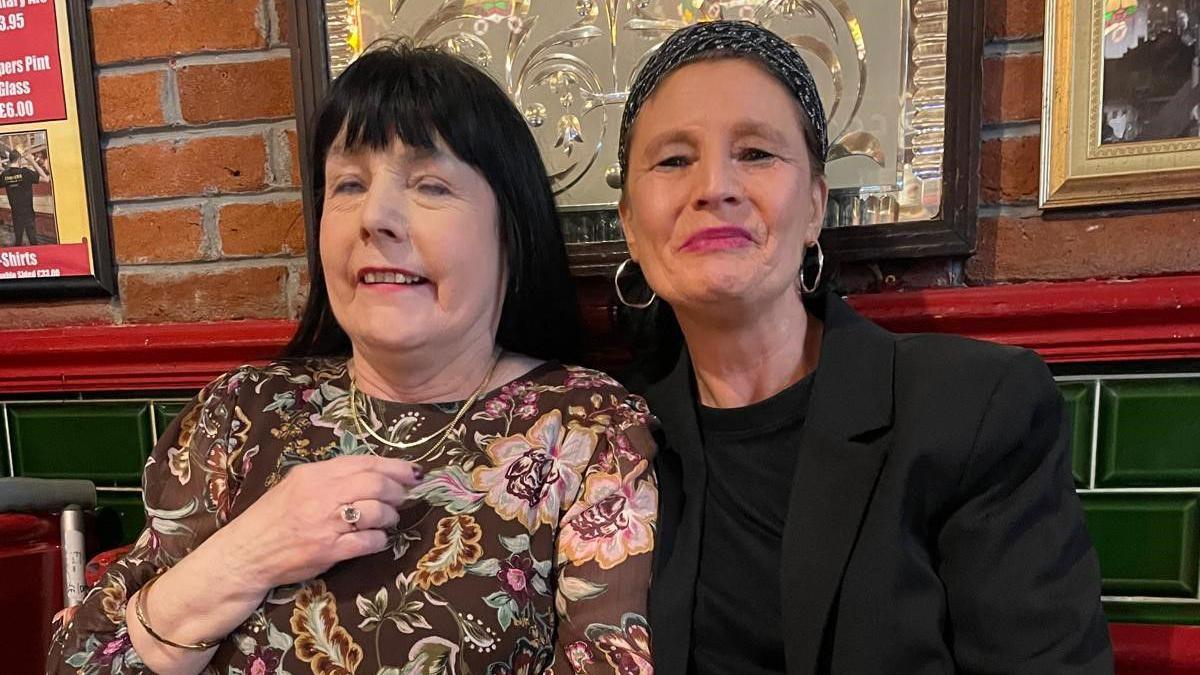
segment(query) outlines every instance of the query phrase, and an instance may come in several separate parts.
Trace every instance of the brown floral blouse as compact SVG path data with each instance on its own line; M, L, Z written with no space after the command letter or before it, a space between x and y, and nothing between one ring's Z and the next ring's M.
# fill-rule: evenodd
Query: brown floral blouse
M548 363L481 397L433 456L420 457L426 474L392 534L391 550L344 562L309 582L277 589L216 651L208 672L232 675L279 673L325 675L531 675L535 673L652 673L649 633L644 615L657 512L657 489L650 465L654 451L646 405L599 371ZM209 384L169 427L146 466L144 485L148 526L130 552L92 589L72 621L59 629L51 646L49 673L147 673L128 636L124 613L127 598L158 570L167 568L248 507L294 466L344 455L371 453L411 458L358 433L348 405L348 374L345 360L310 359L241 368ZM451 422L459 404L404 404L367 399L367 422L383 437L403 428L417 439Z

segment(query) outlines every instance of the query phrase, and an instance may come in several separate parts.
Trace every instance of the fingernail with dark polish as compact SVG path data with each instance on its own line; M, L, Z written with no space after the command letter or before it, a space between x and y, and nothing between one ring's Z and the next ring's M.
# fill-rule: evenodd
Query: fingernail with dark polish
M421 480L425 477L425 473L421 466L415 464L412 469L412 473L413 477L417 480Z

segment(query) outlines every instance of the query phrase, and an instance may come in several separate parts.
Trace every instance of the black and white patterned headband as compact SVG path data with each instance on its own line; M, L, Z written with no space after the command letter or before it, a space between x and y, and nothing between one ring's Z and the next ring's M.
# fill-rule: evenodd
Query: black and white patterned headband
M620 130L618 156L622 177L627 174L629 132L643 104L665 78L679 68L714 52L752 58L764 66L787 87L800 103L811 124L818 146L811 149L819 158L826 158L828 146L826 116L812 75L797 49L778 35L756 24L745 21L722 20L695 24L674 32L648 60L635 79L626 101Z

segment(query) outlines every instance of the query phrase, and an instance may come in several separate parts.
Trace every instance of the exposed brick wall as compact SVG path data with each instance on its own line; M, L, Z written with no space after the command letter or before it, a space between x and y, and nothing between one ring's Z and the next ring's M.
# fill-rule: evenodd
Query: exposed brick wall
M255 52L270 47L279 31L273 28L274 6L267 7L261 0L156 0L144 3L135 0L119 4L107 3L92 9L93 47L96 65L103 67L118 64L155 62L165 57L228 52Z
M1032 38L1040 39L1044 30L1044 14L1047 0L986 0L985 33L986 39L991 43Z
M981 153L981 204L977 255L967 261L962 272L965 283L976 284L1147 276L1200 272L1200 210L1177 204L1148 205L1135 211L1041 212L1037 207L1039 179L1044 16L1046 3L1040 0L987 0L983 103L984 126Z
M106 0L91 7L93 44L113 244L119 269L119 299L9 304L0 306L0 329L81 324L294 317L300 307L305 243L295 142L290 55L286 45L288 0Z

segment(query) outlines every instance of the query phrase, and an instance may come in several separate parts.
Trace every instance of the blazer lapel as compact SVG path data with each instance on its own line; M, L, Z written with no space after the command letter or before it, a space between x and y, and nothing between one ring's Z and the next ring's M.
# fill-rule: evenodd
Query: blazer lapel
M703 524L703 498L706 476L701 440L695 410L692 370L686 349L682 349L677 365L667 377L647 388L645 396L652 411L659 415L669 444L660 449L660 481L663 485L655 569L649 603L656 673L660 675L685 675L689 661L694 592L700 553L700 537ZM673 479L678 482L673 489L668 483Z
M888 451L890 435L879 432L891 426L894 337L858 315L838 297L832 295L810 302L810 311L824 320L822 350L798 456L782 545L781 588L786 658L789 674L827 672L826 630L841 581Z

